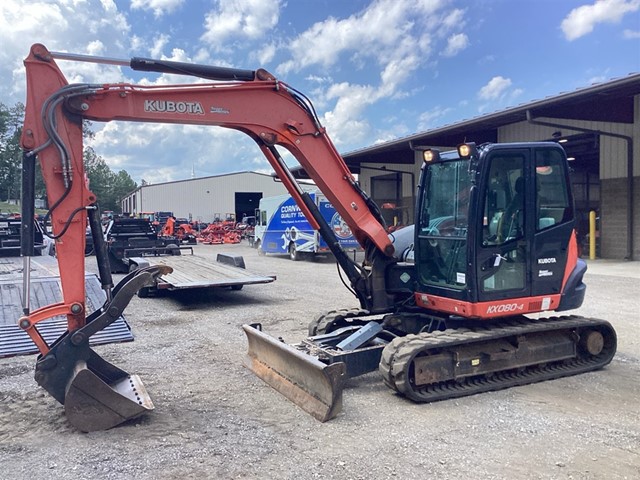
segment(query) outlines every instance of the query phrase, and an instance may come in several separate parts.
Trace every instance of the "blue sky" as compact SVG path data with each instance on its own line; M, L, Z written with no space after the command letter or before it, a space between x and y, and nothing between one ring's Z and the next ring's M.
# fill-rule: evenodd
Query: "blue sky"
M32 43L43 43L51 50L127 59L136 56L254 69L262 67L311 98L338 151L344 153L427 130L640 71L640 0L207 0L50 0L1 0L0 11L0 102L9 106L26 99L23 61ZM94 123L95 139L89 143L114 171L125 169L135 181L155 183L188 178L248 170L271 172L256 145L242 134L223 128L113 122L106 124ZM188 83L196 80L187 77L134 72L129 68L58 61L69 82Z

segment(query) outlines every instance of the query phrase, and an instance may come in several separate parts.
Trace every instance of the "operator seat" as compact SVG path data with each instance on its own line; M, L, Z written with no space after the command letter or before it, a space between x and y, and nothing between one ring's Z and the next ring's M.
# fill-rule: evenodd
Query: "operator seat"
M498 230L498 242L501 243L509 239L519 236L523 222L524 196L524 190L525 182L523 177L518 177L515 183L514 188L515 193L500 219Z

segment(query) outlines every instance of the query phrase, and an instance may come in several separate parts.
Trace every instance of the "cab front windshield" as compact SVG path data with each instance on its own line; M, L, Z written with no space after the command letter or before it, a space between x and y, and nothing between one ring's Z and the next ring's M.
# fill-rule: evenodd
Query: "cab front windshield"
M462 289L466 284L466 246L469 212L469 198L471 185L468 160L454 160L435 163L427 166L425 189L421 202L418 238L420 252L418 269L421 283L431 285Z

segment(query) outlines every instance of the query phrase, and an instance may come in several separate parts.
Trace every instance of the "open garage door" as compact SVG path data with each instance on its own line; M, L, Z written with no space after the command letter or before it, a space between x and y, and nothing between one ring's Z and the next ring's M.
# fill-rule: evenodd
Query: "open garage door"
M237 221L241 221L244 216L252 216L259 205L259 201L263 196L262 192L235 192L235 212Z

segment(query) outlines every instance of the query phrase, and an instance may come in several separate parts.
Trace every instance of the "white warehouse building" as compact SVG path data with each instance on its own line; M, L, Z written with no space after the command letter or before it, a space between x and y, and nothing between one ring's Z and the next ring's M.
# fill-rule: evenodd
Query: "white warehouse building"
M247 171L164 183L142 185L121 200L122 212L134 215L144 212L171 211L177 217L208 223L217 218L224 219L230 214L234 214L236 219L241 220L243 215L253 215L261 198L279 195L287 193L286 188L271 175Z

